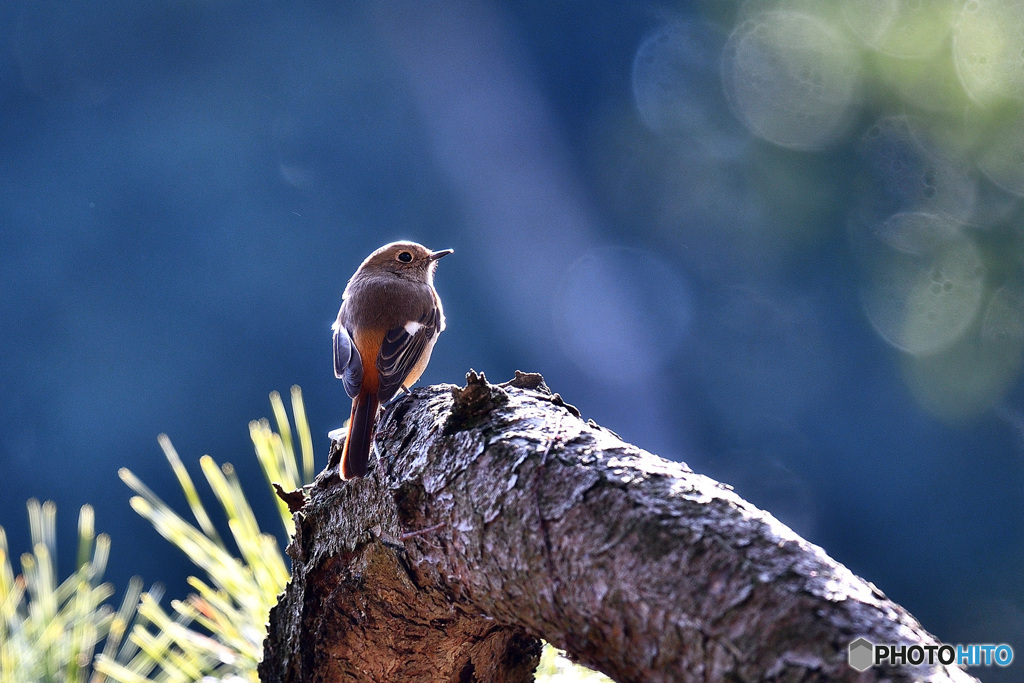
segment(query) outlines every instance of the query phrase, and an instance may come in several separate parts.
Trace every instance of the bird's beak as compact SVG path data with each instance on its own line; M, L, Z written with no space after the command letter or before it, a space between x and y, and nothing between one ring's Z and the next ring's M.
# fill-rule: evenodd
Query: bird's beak
M429 255L428 260L435 261L445 256L454 252L454 249L446 249L433 252Z

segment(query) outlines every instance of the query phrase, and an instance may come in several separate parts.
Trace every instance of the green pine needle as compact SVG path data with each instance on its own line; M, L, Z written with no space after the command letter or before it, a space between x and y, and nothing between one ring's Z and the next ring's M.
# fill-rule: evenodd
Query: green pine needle
M208 455L200 459L201 470L227 523L233 544L230 548L218 534L194 484L167 436L161 436L160 443L180 484L196 525L175 512L128 469L121 469L121 478L137 495L129 500L133 509L150 521L161 535L188 555L205 577L190 577L189 583L196 592L183 601L172 601L170 614L147 594L142 595L138 613L148 624L135 626L128 639L139 649L130 663L114 662L105 652L97 657L97 669L116 680L128 683L206 679L256 681L269 612L289 579L288 565L275 536L262 532L232 464L219 465ZM291 491L312 482L314 471L311 438L299 387L291 388L292 415L302 455L297 454L287 411L278 392L271 393L270 400L278 430L275 434L266 419L249 424L256 455L286 530L293 533L292 514L269 487L274 482Z
M119 610L115 612L107 602L114 592L110 583L101 583L109 555L110 542L107 534L95 534L93 509L89 506L81 507L78 523L78 547L75 572L58 584L56 566L56 504L30 499L27 504L33 552L21 556L21 573L16 575L10 560L5 531L0 526L0 683L105 681L107 677L92 668L94 654L102 642L105 656L112 662L126 662L133 651L123 643L123 632L133 622L141 583L137 578L132 580Z

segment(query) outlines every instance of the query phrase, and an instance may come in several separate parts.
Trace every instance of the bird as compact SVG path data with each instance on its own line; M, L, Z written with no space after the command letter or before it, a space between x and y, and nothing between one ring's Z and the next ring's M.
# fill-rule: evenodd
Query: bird
M439 259L454 252L450 249L432 251L414 241L397 241L382 246L364 260L346 285L337 319L333 325L333 351L335 376L343 381L346 392L352 399L351 416L339 466L341 478L347 480L365 476L380 407L394 398L399 390L406 390L420 378L428 363L434 346L446 323L441 301L433 284L435 270Z

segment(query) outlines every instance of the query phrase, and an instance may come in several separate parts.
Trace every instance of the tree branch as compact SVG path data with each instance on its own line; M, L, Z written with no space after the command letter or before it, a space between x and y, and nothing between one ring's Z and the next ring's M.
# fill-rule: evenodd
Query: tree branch
M539 375L518 374L514 381L496 387L471 371L466 388L439 386L414 390L386 409L376 438L377 458L366 478L342 483L334 470L323 472L309 491L289 552L293 560L292 580L272 615L260 672L262 681L531 681L543 638L617 681L974 681L957 667L876 667L860 675L847 664L847 644L862 636L875 643L937 644L909 613L769 515L741 499L729 487L636 448L592 422L547 389Z

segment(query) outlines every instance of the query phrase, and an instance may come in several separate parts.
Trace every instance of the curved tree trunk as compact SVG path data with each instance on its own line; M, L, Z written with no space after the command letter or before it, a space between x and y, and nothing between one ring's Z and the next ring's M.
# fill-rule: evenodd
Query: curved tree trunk
M531 681L543 638L617 681L974 681L957 667L876 667L860 675L846 663L848 643L862 636L875 643L936 644L909 613L769 515L738 497L729 487L623 442L614 433L579 418L579 412L548 391L539 375L518 374L509 384L493 385L471 372L465 388L441 386L416 389L387 409L376 437L378 456L366 478L343 483L330 465L307 492L289 551L294 563L291 582L272 614L260 672L262 681Z

